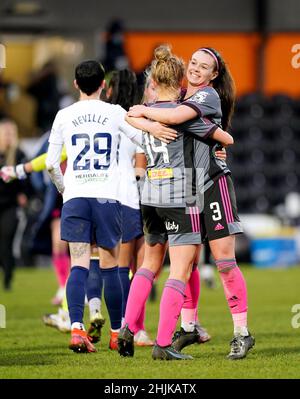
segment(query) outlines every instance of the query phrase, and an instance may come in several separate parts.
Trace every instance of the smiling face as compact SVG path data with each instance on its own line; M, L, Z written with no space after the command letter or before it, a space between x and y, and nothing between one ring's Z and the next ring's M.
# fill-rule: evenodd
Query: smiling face
M188 66L186 75L189 85L196 87L209 85L212 80L217 77L218 73L216 69L216 63L213 57L208 53L206 51L198 50L192 56Z

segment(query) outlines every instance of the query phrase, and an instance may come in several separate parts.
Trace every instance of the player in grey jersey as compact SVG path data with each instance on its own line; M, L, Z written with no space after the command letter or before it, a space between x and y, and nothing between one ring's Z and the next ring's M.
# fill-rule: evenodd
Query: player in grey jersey
M199 118L174 127L177 131L177 139L167 144L156 139L148 133L144 133L143 142L147 159L147 176L142 193L142 204L168 208L177 207L184 208L188 205L193 206L203 207L203 198L202 200L203 189L199 190L201 183L207 185L206 178L209 167L209 162L195 162L196 153L198 150L198 146L194 144L200 142L206 143L211 135L217 138L218 134L226 136L227 144L232 144L231 138L216 125L208 120L204 123ZM152 107L165 109L177 107L177 102L159 101L152 105ZM226 169L226 163L216 159L216 162L222 162ZM132 118L126 119L130 122ZM192 133L188 136L186 133ZM193 134L197 140L194 140ZM216 143L213 139L212 142Z
M145 249L145 256L142 268L136 273L131 286L125 316L125 324L119 333L119 353L124 356L133 356L132 332L141 307L147 298L155 275L160 269L166 249L166 242L169 241L170 263L170 274L165 286L161 301L157 340L153 350L152 357L158 359L180 360L191 358L178 352L171 346L171 342L177 319L184 301L186 284L189 279L193 262L198 251L199 244L201 240L199 216L199 211L194 203L192 209L186 205L187 198L186 191L183 187L186 183L185 170L187 166L193 168L193 139L182 132L183 127L178 126L178 138L169 144L165 144L144 134L145 145L148 161L146 182L143 190L142 201L142 210L146 242ZM162 46L155 50L155 59L152 63L151 70L151 76L157 87L158 101L154 107L174 107L174 101L178 98L180 85L184 72L184 67L181 60L172 55L168 47ZM204 136L211 134L218 137L221 143L228 144L233 141L230 135L211 123L205 127ZM173 99L173 103L167 102Z
M230 171L222 164L213 159L213 154L216 143L212 141L205 142L197 137L194 144L195 148L195 166L205 166L205 178L204 211L202 215L212 253L220 274L228 304L232 315L234 327L234 337L231 343L231 349L228 359L239 359L245 357L248 351L254 344L254 339L250 334L247 327L247 295L246 284L242 273L237 265L235 257L235 240L234 235L243 231L237 213L236 201L233 184L230 177ZM146 117L165 124L176 125L198 117L204 123L214 121L227 129L233 112L235 96L234 85L231 75L220 54L214 49L205 47L198 50L193 54L188 66L186 75L188 84L183 103L175 109L162 111L157 109L138 106L131 110L129 115L137 117ZM156 137L170 137L157 135ZM180 344L176 347L180 350Z

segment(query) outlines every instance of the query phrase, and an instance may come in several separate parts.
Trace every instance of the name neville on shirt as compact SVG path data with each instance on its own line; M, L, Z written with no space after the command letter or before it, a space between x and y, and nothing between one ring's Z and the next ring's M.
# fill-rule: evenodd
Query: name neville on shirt
M104 125L107 123L108 119L106 116L98 115L96 117L96 114L84 114L86 115L81 115L77 118L72 121L73 125L76 127L80 126L81 124L88 123L97 123L103 125Z

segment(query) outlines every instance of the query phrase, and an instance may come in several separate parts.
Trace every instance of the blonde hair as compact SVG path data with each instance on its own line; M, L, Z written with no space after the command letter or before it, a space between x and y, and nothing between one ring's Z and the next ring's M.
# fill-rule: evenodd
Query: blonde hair
M16 153L18 145L18 128L16 124L13 120L9 119L5 119L0 121L0 151L4 153L5 159L5 164L15 166L16 164ZM11 138L10 136L11 141L9 145L7 145L6 140L6 138L7 134L11 134Z
M170 45L161 45L154 50L154 59L151 64L150 74L152 79L159 85L164 87L168 89L172 89L177 91L181 86L182 81L184 77L185 71L185 67L184 63L182 59L172 54Z

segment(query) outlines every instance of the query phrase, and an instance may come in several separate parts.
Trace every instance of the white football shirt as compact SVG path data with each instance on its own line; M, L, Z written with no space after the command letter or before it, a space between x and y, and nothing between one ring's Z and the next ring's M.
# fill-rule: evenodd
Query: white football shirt
M140 147L130 140L124 135L122 135L120 144L119 153L119 164L121 176L120 183L120 199L122 204L127 206L131 208L138 209L140 208L139 199L139 195L137 183L135 173L135 157L136 153L144 153L141 147Z
M59 165L60 157L56 155L58 151L57 147L65 145L67 156L67 167L63 179L65 188L63 195L64 202L74 198L82 197L99 198L106 198L120 200L119 188L120 180L120 170L118 164L118 150L121 134L123 133L137 144L142 145L142 132L129 125L125 120L126 111L121 106L111 104L98 100L83 100L75 103L70 106L59 111L54 121L49 139L49 146L47 158L53 166Z

